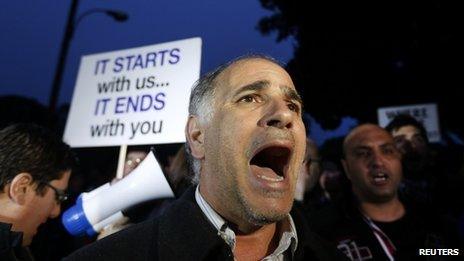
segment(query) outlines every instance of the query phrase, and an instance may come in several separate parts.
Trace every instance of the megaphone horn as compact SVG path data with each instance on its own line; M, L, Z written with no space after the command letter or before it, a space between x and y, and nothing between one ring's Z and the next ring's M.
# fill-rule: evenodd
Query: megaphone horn
M123 210L135 205L149 200L163 198L170 198L174 197L173 191L163 173L160 166L153 153L154 152L150 152L137 168L129 175L120 181L113 184L107 183L90 192L81 194L77 200L76 204L63 213L62 222L68 232L73 235L81 235L85 233L89 235L94 235L105 225L118 218L123 214L117 213Z

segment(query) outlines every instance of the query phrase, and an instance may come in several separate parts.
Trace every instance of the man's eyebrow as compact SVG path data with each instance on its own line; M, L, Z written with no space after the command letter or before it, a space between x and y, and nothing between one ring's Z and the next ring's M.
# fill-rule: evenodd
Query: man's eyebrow
M372 148L368 146L364 145L357 145L352 148L353 151L360 150L371 150Z
M265 80L261 80L246 85L238 89L238 90L234 95L234 97L244 92L249 91L260 91L266 88L267 88L271 85L269 81ZM280 89L284 94L287 97L291 100L298 102L303 106L303 102L301 96L293 89L287 86L280 86Z
M394 142L388 142L386 143L385 143L379 146L382 148L393 147L397 148L396 147L396 146Z
M303 105L303 102L301 96L293 89L287 86L281 86L280 88L283 93L290 99L294 101L296 101Z
M270 86L270 82L269 81L261 80L262 81L257 81L246 85L241 87L235 92L234 97L244 92L251 91L260 91Z

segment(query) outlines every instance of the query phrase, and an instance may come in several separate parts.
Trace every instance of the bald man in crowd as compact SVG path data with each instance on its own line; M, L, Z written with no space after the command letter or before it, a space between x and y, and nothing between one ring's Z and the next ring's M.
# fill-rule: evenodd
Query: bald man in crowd
M68 260L338 260L334 251L309 230L305 222L297 211L291 211L296 181L305 155L305 129L302 119L302 102L288 73L273 59L261 56L248 56L239 58L219 67L201 78L192 89L189 108L189 116L185 131L190 156L198 185L190 188L158 218L132 227L102 240L73 254Z
M332 205L316 214L311 224L323 237L337 245L339 250L352 260L413 260L421 254L420 250L445 248L454 250L443 252L443 256L457 254L456 237L451 226L445 221L427 209L418 209L414 206L405 205L398 195L398 188L402 178L401 154L396 147L393 137L385 130L375 124L364 124L353 129L346 137L343 144L344 158L342 162L346 174L351 183L352 195L344 197L344 202Z

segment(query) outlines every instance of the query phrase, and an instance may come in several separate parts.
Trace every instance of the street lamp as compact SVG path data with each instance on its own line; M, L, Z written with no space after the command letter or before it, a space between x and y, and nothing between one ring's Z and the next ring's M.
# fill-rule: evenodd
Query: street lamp
M128 15L124 12L116 10L110 10L106 9L96 8L97 9L92 9L88 10L80 15L73 26L73 28L76 28L82 19L91 14L96 13L104 13L109 16L112 17L115 21L119 22L123 22L127 20L128 19Z
M95 13L104 13L111 17L118 22L123 22L128 19L128 15L122 11L103 9L92 9L87 11L82 14L75 20L76 12L79 0L72 0L71 7L68 16L67 22L66 29L62 42L54 79L49 99L49 109L52 113L55 111L59 94L65 63L70 43L75 29L81 20L88 15Z

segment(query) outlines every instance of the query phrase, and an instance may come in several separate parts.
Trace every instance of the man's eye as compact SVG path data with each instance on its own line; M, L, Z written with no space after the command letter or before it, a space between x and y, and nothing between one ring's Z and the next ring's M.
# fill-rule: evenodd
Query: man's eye
M395 148L397 147L391 146L389 146L383 149L383 153L386 155L394 155L398 154L399 151Z
M367 158L371 155L370 154L368 151L358 151L354 154L358 157L363 158Z
M425 138L420 137L422 136L417 135L415 136L413 136L412 141L418 143L424 144L426 143L424 139Z
M245 96L240 98L239 102L243 102L248 103L256 102L257 100L257 98L255 96L251 95L247 95Z
M395 150L392 148L385 148L384 150L384 154L390 155L395 153Z
M398 144L403 143L405 140L406 139L402 136L396 136L398 137L394 137L394 142Z
M300 111L300 107L296 104L294 103L290 103L289 102L288 107L291 111L298 112Z

